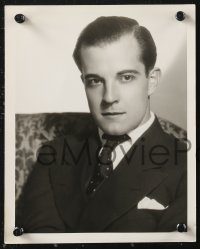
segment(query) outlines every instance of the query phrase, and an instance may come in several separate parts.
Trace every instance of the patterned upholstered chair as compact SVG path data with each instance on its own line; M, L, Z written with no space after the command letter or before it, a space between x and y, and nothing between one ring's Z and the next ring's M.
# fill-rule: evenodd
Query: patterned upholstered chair
M28 176L31 171L36 160L37 150L43 143L54 139L54 138L68 134L79 134L89 132L92 126L92 119L89 113L43 113L39 114L16 114L16 207L22 191L25 182ZM159 121L164 131L168 133L172 134L176 137L182 139L186 138L186 131L177 126L170 122L163 119L159 118Z

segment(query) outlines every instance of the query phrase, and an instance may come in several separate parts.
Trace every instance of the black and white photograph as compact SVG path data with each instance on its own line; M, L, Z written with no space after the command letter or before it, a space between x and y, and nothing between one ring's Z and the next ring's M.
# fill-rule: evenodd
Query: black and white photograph
M6 133L5 204L5 239L10 243L25 243L147 242L188 242L195 241L196 222L195 211L196 205L195 134L195 5L98 5L22 6L5 6L5 42L6 128L10 131Z

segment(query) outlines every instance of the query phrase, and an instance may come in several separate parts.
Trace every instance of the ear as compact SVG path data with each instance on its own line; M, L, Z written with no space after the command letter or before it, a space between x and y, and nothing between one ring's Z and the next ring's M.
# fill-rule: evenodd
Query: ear
M152 93L153 94L157 87L160 81L161 75L161 70L158 68L153 68L150 72L148 78L148 95L149 97Z

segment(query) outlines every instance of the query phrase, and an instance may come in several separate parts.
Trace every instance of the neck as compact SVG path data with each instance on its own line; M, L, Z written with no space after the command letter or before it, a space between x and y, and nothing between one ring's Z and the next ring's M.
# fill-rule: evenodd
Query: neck
M143 118L137 127L141 126L142 125L147 122L150 118L150 104L148 104L145 114L143 117Z

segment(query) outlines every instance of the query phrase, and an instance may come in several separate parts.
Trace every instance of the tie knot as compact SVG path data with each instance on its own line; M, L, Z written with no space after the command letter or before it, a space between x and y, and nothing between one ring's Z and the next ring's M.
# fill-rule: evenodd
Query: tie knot
M103 139L107 140L105 146L109 146L114 148L115 147L119 144L124 142L130 139L130 138L127 134L119 135L113 135L103 134L102 137Z

